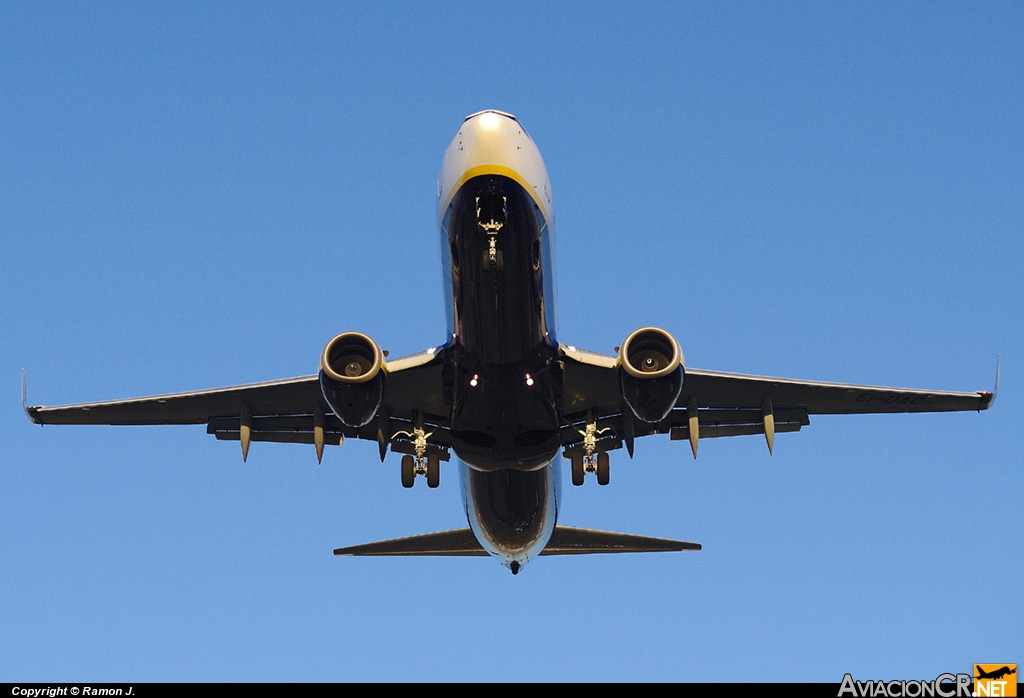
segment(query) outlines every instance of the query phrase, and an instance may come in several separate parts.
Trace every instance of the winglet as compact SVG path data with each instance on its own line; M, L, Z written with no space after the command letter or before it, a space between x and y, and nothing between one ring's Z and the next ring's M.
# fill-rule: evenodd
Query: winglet
M997 354L997 362L995 384L992 392L984 391L980 393L981 400L978 409L979 411L987 409L993 404L999 390L1000 376L1001 354Z
M23 409L32 423L39 423L33 413L33 412L29 407L27 403L27 394L25 370L23 367L22 371L21 382L22 404Z

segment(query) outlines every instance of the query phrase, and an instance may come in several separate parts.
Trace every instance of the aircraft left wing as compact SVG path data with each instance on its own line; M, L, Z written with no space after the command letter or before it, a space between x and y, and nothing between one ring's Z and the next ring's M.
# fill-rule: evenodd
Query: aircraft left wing
M251 415L312 414L318 400L322 401L317 374L302 377L205 390L109 401L56 406L30 406L25 409L35 424L126 425L162 425L203 424L214 418L238 414L240 418L243 403L249 406Z
M657 433L669 433L672 440L690 440L695 453L697 439L752 434L766 434L771 449L773 433L795 431L809 424L809 415L963 411L985 410L991 405L996 392L950 392L823 382L732 373L685 367L682 389L675 406L663 420L652 424L638 420L624 402L619 380L617 358L562 345L563 408L569 423L563 431L563 443L569 453L582 443L583 425L591 418L596 425L599 441L598 452L626 446L632 452L632 438Z
M358 428L346 427L331 411L323 397L317 375L205 390L110 401L54 406L23 406L29 417L35 424L147 425L207 424L207 432L219 439L243 440L243 453L247 453L249 440L317 444L318 458L322 453L322 444L339 444L347 437L378 441L383 455L389 444L395 452L413 453L413 447L405 435L411 432L414 421L419 420L430 433L428 451L448 460L449 437L445 426L442 372L444 349L416 354L387 362L387 387L379 412L368 424Z

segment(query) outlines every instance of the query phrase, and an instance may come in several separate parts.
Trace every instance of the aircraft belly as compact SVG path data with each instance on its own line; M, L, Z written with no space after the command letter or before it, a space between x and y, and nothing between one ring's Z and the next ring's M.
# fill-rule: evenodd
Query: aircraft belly
M498 175L482 175L468 180L453 198L443 228L447 232L453 299L454 337L450 352L453 358L451 434L453 451L470 466L480 471L537 470L550 463L560 448L557 400L561 390L561 374L557 362L557 348L545 312L545 263L550 242L544 217L528 192L516 180Z
M486 364L514 364L529 358L539 343L552 343L544 312L544 285L543 250L548 244L543 214L522 186L510 178L497 175L485 175L470 179L452 200L447 232L452 270L455 333L460 344L479 361Z
M460 462L461 484L469 524L478 541L489 554L499 559L507 566L515 562L520 567L541 553L550 538L557 521L560 472L555 461L551 461L544 467L533 471L505 470L482 472Z
M458 456L475 469L488 471L505 469L532 470L544 467L557 453L560 447L559 422L555 399L556 389L560 387L561 375L557 362L549 361L542 369L529 374L532 385L527 385L528 368L522 364L511 366L486 366L470 363L470 372L456 371L451 428L452 446Z

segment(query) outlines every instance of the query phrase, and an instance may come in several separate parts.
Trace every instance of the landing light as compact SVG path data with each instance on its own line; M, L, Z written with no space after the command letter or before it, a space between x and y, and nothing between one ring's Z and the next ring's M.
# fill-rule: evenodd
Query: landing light
M488 112L480 116L480 125L481 129L489 131L497 130L500 125L501 117L493 112Z
M476 387L478 384L478 375L475 374L471 379L469 383L471 387Z
M526 374L526 385L529 386L533 386L534 382L534 381L530 374Z

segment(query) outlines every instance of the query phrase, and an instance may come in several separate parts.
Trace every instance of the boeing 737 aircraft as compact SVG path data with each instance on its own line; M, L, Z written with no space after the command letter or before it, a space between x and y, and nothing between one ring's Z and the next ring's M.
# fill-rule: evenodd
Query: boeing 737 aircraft
M608 485L610 452L624 447L632 458L635 438L666 433L673 440L687 440L696 459L699 439L762 433L771 452L775 433L799 431L810 415L981 410L989 408L996 392L962 393L860 386L736 374L686 367L677 339L663 329L643 327L626 336L614 357L587 351L556 340L552 191L538 147L513 115L491 110L467 116L445 153L437 188L437 220L442 254L447 323L446 342L425 352L392 360L368 335L357 332L338 333L322 350L318 375L224 388L133 399L52 407L24 407L35 424L204 424L217 439L240 440L244 460L253 440L313 444L319 461L325 445L355 438L377 441L382 462L389 449L401 454L401 485L409 487L423 474L429 487L438 487L440 463L456 456L468 528L337 549L335 555L493 555L515 574L537 555L684 550L700 550L700 544L558 526L561 459L570 460L573 485L582 485L588 472Z

